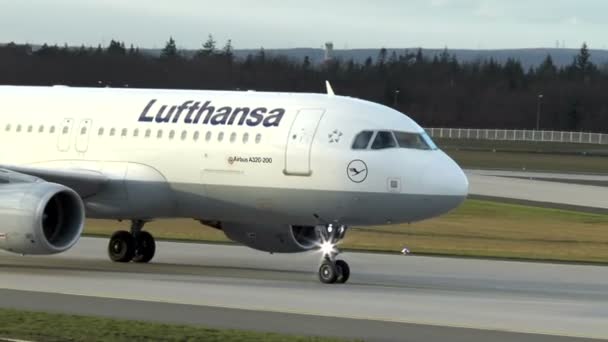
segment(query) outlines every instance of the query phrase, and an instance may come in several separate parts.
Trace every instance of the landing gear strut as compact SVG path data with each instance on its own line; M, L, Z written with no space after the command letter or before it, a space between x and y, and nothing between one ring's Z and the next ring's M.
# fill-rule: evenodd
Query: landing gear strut
M324 254L323 259L318 271L319 280L323 283L328 284L335 284L333 283L343 284L347 282L350 276L350 266L343 260L336 260L336 257L340 254L340 250L335 247L338 241L344 238L347 228L346 226L335 226L330 224L320 227L319 236L323 242L321 248Z
M145 231L142 231L145 221L141 220L133 220L131 226L130 232L126 231L117 231L111 236L108 247L108 255L112 261L125 263L131 261L139 263L148 263L154 256L156 247L154 237L149 233Z

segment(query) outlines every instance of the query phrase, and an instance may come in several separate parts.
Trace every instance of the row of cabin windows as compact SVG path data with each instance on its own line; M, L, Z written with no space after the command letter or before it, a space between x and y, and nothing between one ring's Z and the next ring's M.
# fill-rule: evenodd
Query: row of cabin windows
M20 132L23 130L24 132L33 133L34 131L34 126L32 125L27 126L27 128L23 127L21 126L23 125L17 125L15 129L16 132ZM42 125L41 125L37 128L38 133L44 133L46 128ZM11 124L8 124L4 127L6 132L10 132L12 128ZM55 132L55 126L51 126L48 131L51 134Z
M135 137L143 136L145 138L150 138L154 136L158 139L164 138L164 130L157 130L155 134L149 129L142 131L136 129L132 131L132 136ZM248 143L250 138L249 133L243 133L239 140L236 132L232 132L229 137L230 143L234 143L238 140L242 141L242 143ZM212 140L214 134L210 131L207 131L204 136L204 140L208 142ZM202 138L199 131L196 131L191 134L193 140L197 141ZM179 135L181 140L187 140L188 138L189 132L184 130ZM168 133L168 139L175 139L178 132L171 130ZM220 142L224 141L225 135L224 131L217 134L217 141ZM110 137L118 135L117 129L111 128L108 134ZM120 136L125 137L129 136L128 129L125 128L120 131ZM255 144L260 144L262 136L259 132L255 137ZM103 127L98 129L98 136L102 136L106 133ZM80 134L84 136L87 132L87 127L82 127Z
M243 133L239 140L243 143L248 143L250 138L249 133ZM151 129L146 129L142 134L144 138L151 138L153 135ZM203 139L208 142L212 140L213 136L212 131L207 131ZM235 143L238 137L236 132L232 132L229 137L230 143ZM188 140L188 131L183 130L180 134L180 140ZM192 135L193 141L198 141L201 137L200 132L196 131ZM163 138L164 132L160 129L156 131L155 136L158 139ZM118 132L116 128L110 128L108 136L116 136ZM217 141L222 142L225 136L224 132L219 132L217 135ZM128 137L128 129L125 128L120 131L120 137ZM176 135L175 130L169 130L168 135L169 139L174 139ZM132 137L140 137L140 131L138 128L132 131ZM262 136L258 133L255 137L255 143L260 144ZM98 136L103 136L106 130L102 127L98 129ZM80 135L84 135L87 134L87 127L82 127L80 131ZM69 128L65 125L62 130L62 134L69 134ZM38 133L44 133L46 128L42 125L38 129ZM34 128L31 124L27 128L27 133L32 133ZM22 125L17 125L15 129L16 132L22 132ZM7 124L4 131L11 132L11 124ZM49 131L51 134L55 132L55 126L50 126Z

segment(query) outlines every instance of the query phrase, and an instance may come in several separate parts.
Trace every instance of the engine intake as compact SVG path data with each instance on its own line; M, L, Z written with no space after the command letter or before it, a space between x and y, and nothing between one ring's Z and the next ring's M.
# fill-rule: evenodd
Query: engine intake
M83 231L85 215L84 207L81 199L77 193L66 187L55 183L37 182L35 183L22 183L6 184L0 187L0 244L0 248L11 252L23 254L53 254L62 252L72 247L78 240Z

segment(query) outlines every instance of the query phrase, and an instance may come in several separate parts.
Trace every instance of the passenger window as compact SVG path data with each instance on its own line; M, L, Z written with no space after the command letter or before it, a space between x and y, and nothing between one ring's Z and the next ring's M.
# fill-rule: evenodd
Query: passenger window
M187 136L187 131L182 131L181 136L181 140L186 140Z
M377 133L373 143L372 144L371 148L375 150L382 149L393 148L397 146L393 135L392 132L388 131L379 131Z
M148 128L145 132L145 138L149 138L151 135L151 130L149 129Z
M64 126L62 130L62 134L68 134L69 128L66 126ZM18 127L18 130L20 130L20 127Z
M218 141L221 142L223 141L224 134L225 133L221 132L218 134Z
M87 129L86 127L82 127L81 130L80 134L83 135L85 135L87 133Z
M126 128L122 129L121 137L126 137L128 132Z
M244 144L248 142L249 136L249 134L248 133L244 133L243 138L242 140Z
M255 141L256 144L259 144L261 142L261 138L262 138L261 134L258 133L256 136Z
M175 135L175 131L173 130L172 129L169 133L169 139L171 140L173 139Z
M98 134L99 136L103 136L104 132L104 128L102 126L100 129L99 127Z
M199 139L199 133L200 132L196 131L195 132L193 135L193 139L194 141L198 141Z
M157 138L159 139L162 138L163 134L163 131L162 130L158 130L157 134Z
M428 150L431 148L427 144L423 139L421 134L417 133L399 132L394 132L396 139L398 143L399 147L403 148L418 149L424 150Z
M31 133L33 129L32 125L29 125L28 127L28 131L26 132Z
M8 131L6 132L10 131L11 127L11 125L9 124L7 124L5 130L6 131Z
M110 136L114 136L116 132L116 130L117 129L113 128L110 130Z
M234 143L236 140L236 133L232 132L234 133L231 133L230 140L231 143Z
M356 136L354 141L352 145L352 149L358 150L367 149L368 146L371 139L373 135L373 131L363 131Z
M21 125L18 125L16 131L19 132L21 131Z
M39 127L39 133L43 133L44 131L44 127L45 126L41 125Z
M133 137L138 137L139 135L139 130L137 129L136 128L133 132Z
M209 130L206 134L205 139L206 141L210 141L212 137L212 134Z
M49 129L49 133L53 134L55 131L55 126L51 126L50 131Z

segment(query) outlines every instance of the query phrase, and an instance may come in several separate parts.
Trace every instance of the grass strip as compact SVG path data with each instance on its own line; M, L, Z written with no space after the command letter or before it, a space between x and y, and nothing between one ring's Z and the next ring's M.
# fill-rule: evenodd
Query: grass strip
M196 326L166 324L104 318L35 312L6 309L0 309L0 342L3 338L18 339L40 342L62 342L66 341L101 342L164 341L162 342L179 341L263 341L273 342L286 341L301 342L305 341L316 342L344 341L343 340L315 337L307 337L234 330L214 329Z
M413 224L367 227L352 227L341 245L344 249L397 253L406 245L413 253L437 255L575 262L608 263L608 215L537 207L480 200L467 200L461 207L449 214L442 217ZM175 220L152 221L145 227L158 238L185 241L200 241L222 243L230 243L221 231L206 227L193 220ZM116 221L88 220L85 232L92 235L109 236L114 231L120 228ZM123 223L121 228L127 228L127 224Z

